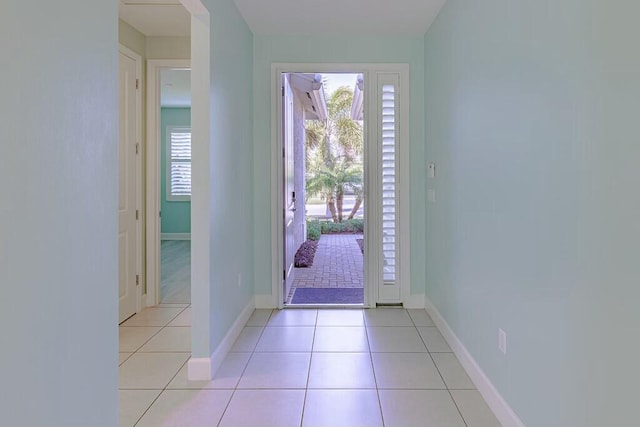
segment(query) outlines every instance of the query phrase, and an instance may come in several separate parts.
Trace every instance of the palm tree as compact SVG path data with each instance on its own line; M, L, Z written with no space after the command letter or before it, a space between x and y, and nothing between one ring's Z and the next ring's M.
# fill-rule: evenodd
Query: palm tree
M346 190L356 191L362 185L362 166L355 164L345 158L336 158L332 156L328 165L319 157L312 159L310 171L307 173L306 188L308 195L319 195L324 199L331 214L333 222L342 222L343 219L342 210L344 194Z
M328 118L323 121L307 121L305 128L306 132L307 191L307 195L320 195L326 202L334 222L342 222L342 205L345 188L352 189L356 194L356 208L349 216L350 220L354 216L362 202L362 166L358 164L363 151L363 134L361 125L350 117L351 106L353 101L353 91L344 86L337 89L327 100Z

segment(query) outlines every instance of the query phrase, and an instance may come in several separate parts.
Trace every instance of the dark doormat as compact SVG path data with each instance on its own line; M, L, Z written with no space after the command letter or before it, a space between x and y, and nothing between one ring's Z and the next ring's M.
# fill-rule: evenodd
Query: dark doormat
M363 304L364 300L363 288L297 288L291 300L291 304Z

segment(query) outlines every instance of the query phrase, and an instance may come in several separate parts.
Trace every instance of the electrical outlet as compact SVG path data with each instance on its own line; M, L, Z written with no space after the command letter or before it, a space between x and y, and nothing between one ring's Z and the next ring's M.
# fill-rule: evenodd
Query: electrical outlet
M505 356L507 352L507 336L505 331L500 328L498 330L498 348Z

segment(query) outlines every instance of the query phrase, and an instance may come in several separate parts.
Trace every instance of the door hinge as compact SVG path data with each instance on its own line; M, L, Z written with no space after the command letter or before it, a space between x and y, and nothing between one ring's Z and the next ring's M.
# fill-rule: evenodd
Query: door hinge
M161 219L162 215L161 211L159 211L159 212L159 216Z
M283 269L283 280L286 280L286 269Z
M139 210L136 210L135 217L136 215L136 220L139 220Z
M139 154L139 148L140 144L138 143L136 143L135 148L136 155L137 154Z
M136 275L136 286L139 286L140 282L139 284L140 280L139 281L140 277L139 275Z
M281 89L282 94L283 98L285 95L285 89L283 85Z
M139 80L140 79L136 78L136 89L139 89Z
M282 153L282 157L285 158L285 149L283 146Z

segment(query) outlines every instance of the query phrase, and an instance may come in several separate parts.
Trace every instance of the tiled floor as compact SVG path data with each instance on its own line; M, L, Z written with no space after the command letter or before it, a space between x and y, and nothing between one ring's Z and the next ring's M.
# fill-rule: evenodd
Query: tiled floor
M500 425L491 412L425 311L386 308L366 310L256 310L212 381L195 382L187 380L186 363L189 356L190 336L190 306L165 305L146 310L120 326L121 353L120 380L120 426L162 426L199 427L210 426L309 427L365 426L494 427Z
M191 258L190 254L191 242L188 240L163 240L161 243L161 282L160 297L162 303L177 303L186 304L190 303L191 287L191 266L190 262Z

